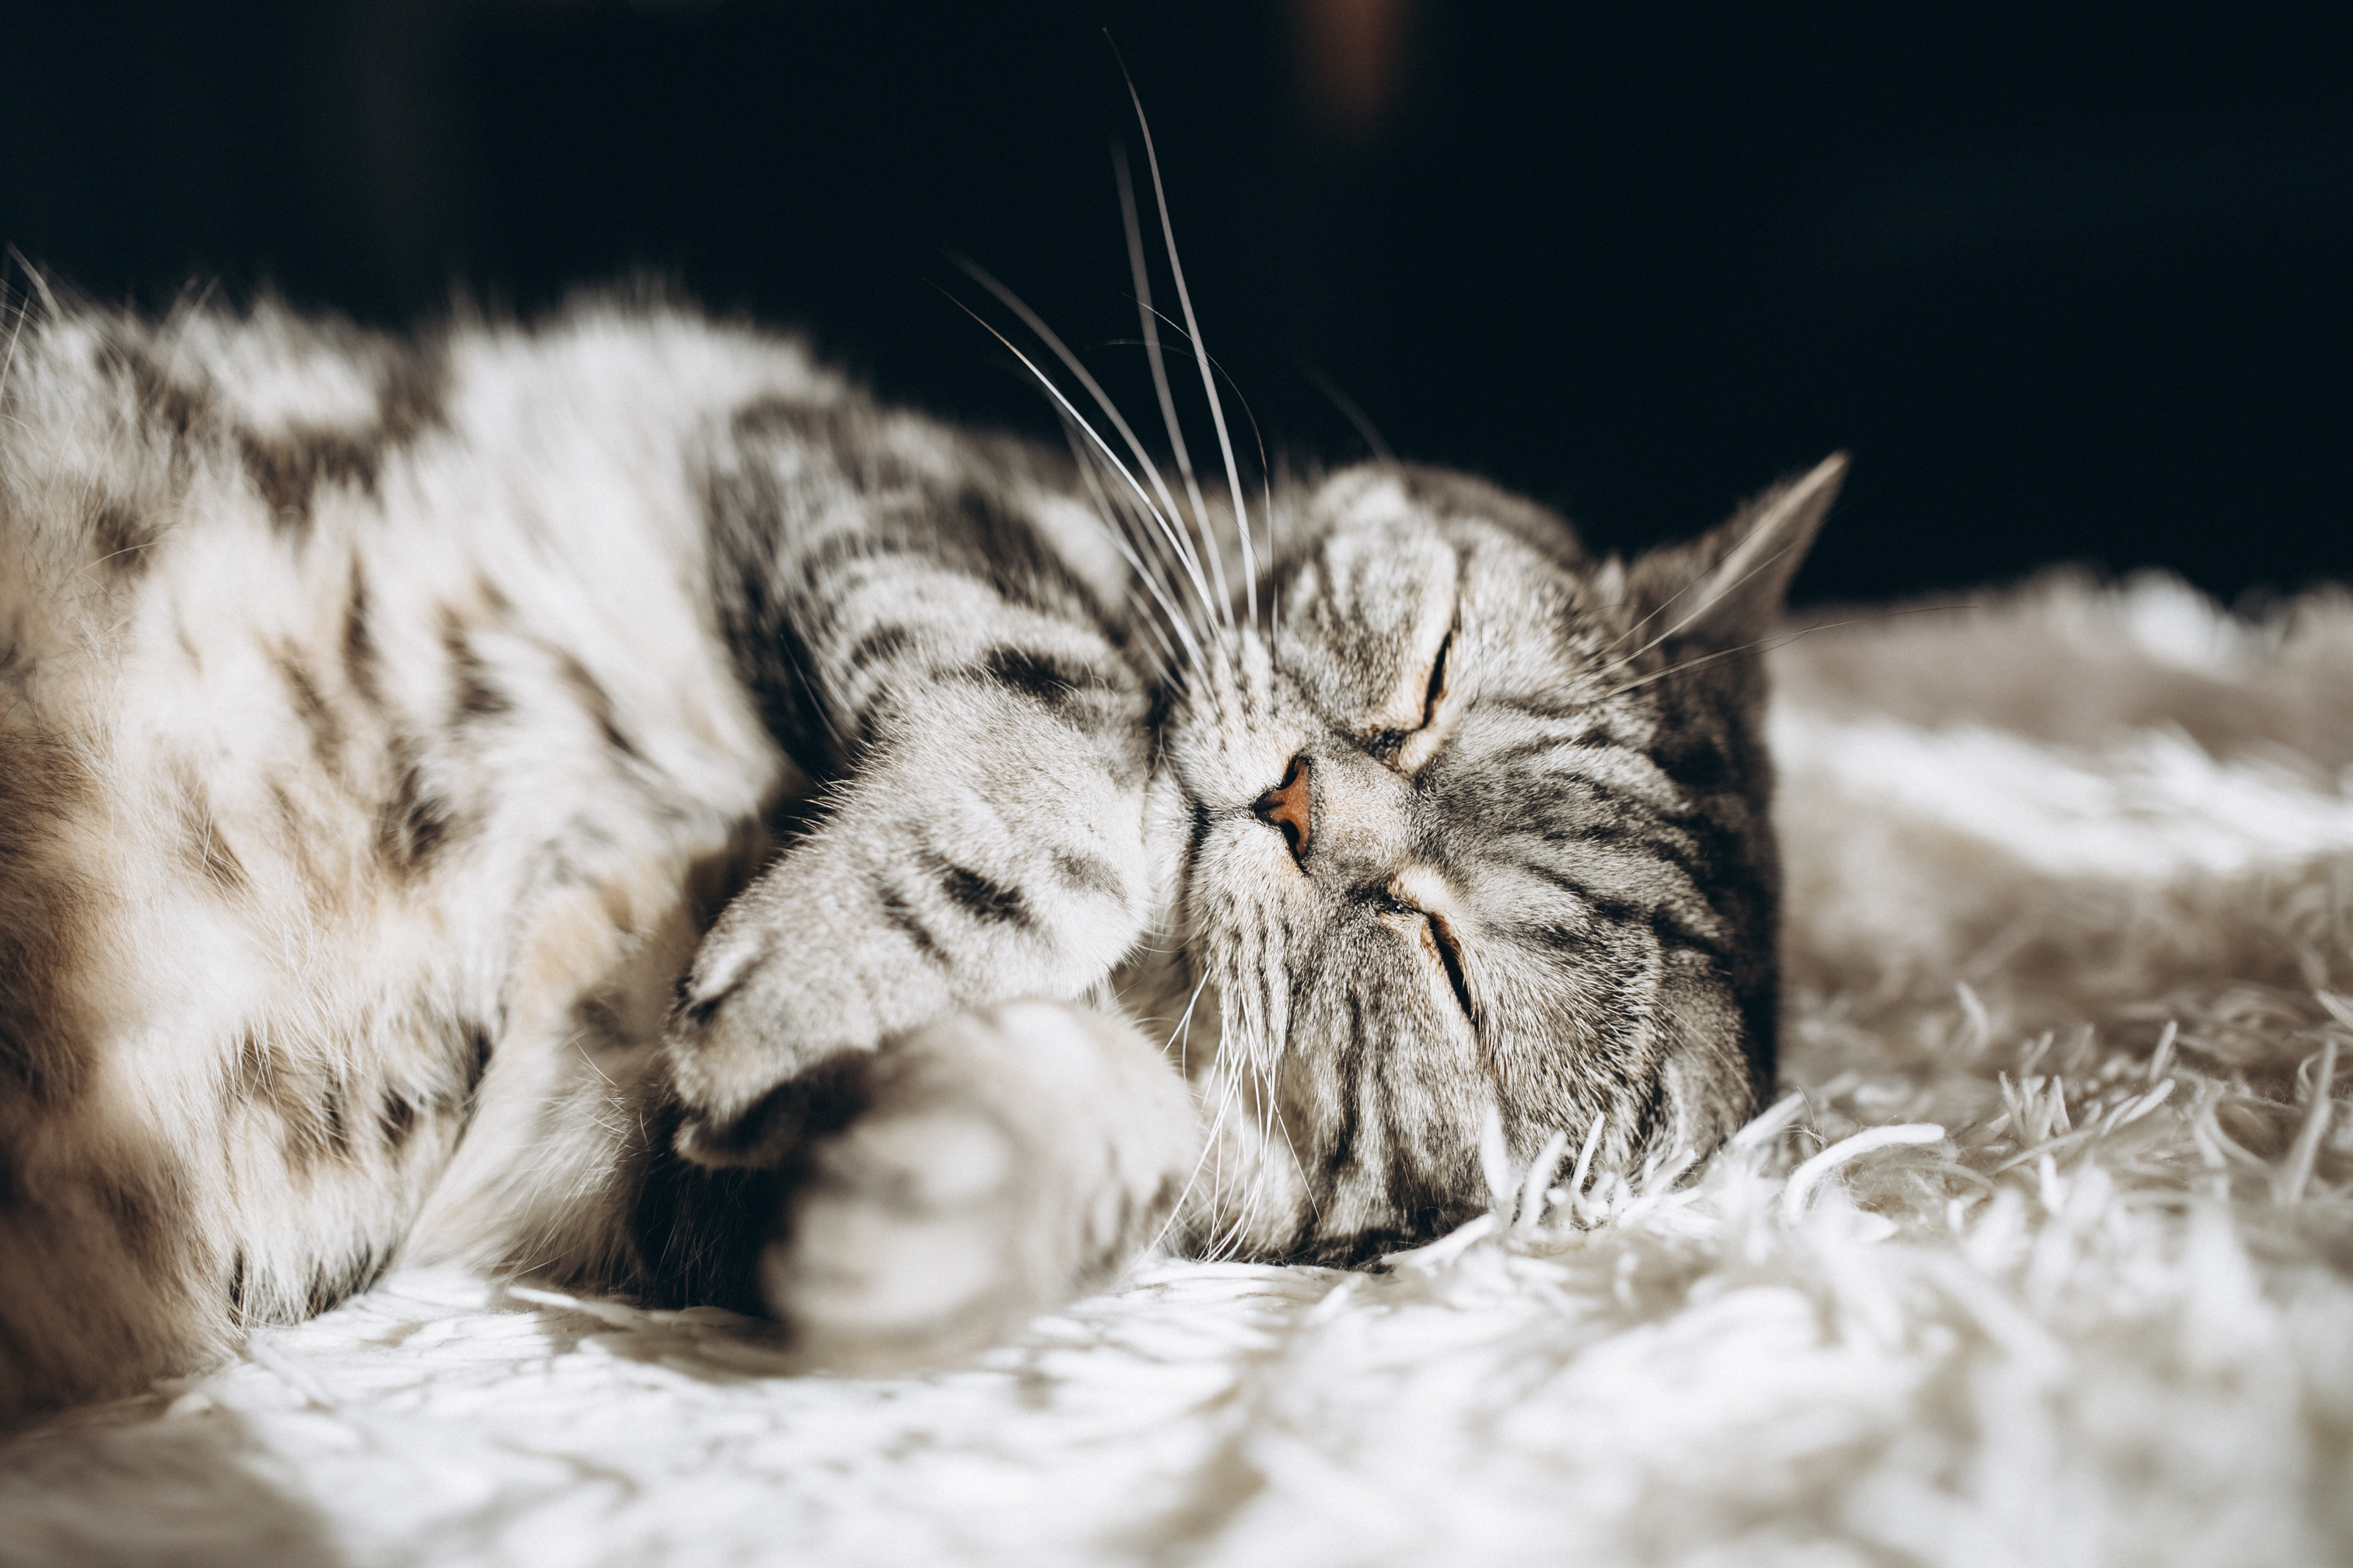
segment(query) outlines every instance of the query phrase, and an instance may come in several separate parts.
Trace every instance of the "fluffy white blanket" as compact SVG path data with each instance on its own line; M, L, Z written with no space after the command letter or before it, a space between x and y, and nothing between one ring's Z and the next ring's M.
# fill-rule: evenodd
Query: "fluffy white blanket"
M1783 647L1776 728L1789 872L1788 1096L1702 1172L1597 1183L1577 1168L1494 1172L1495 1212L1381 1274L1156 1261L965 1372L897 1382L777 1376L742 1325L719 1312L654 1313L413 1270L314 1323L256 1335L237 1365L26 1436L0 1457L0 1559L26 1563L645 1563L949 1562L1352 1564L1373 1563L2284 1564L2353 1556L2353 1129L2329 1098L2353 1025L2353 599L2312 596L2260 621L2233 619L2161 579L2109 593L2055 579L1969 612L1870 618Z

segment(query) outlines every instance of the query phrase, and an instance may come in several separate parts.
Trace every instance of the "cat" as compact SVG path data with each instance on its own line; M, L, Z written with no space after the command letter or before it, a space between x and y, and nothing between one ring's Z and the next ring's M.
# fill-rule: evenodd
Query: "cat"
M463 321L398 339L262 302L145 318L75 304L19 311L0 381L0 1375L8 1416L140 1388L231 1352L245 1328L322 1311L405 1258L764 1314L803 1364L869 1372L944 1364L1002 1340L1150 1248L1354 1266L1447 1230L1489 1205L1482 1120L1520 1167L1572 1139L1605 1171L1705 1152L1752 1114L1773 1076L1778 880L1757 652L1844 471L1836 457L1688 544L1599 560L1555 513L1469 476L1383 460L1222 500L1110 444L1071 406L1071 453L888 407L785 338L659 299L613 296L530 326Z

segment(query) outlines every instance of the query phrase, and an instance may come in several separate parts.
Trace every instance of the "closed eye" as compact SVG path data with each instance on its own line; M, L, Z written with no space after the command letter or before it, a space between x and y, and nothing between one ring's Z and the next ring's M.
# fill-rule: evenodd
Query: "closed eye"
M1459 942L1448 922L1441 916L1425 915L1426 937L1444 969L1453 994L1465 1016L1476 1029L1479 1016L1468 988Z

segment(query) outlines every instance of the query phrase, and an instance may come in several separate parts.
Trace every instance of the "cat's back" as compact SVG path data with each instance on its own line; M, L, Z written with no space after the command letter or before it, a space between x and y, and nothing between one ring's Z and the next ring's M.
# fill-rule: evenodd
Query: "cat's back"
M57 310L19 320L0 359L0 650L24 700L62 700L67 665L136 650L145 631L163 630L201 659L206 620L262 626L298 596L315 603L338 567L374 566L390 587L435 588L459 575L502 580L524 563L574 590L629 549L692 568L701 541L691 476L695 448L732 415L765 400L824 407L847 395L794 343L659 307L586 303L540 330L459 322L405 338L370 332L266 302L241 315L189 308L160 321L110 310ZM202 604L227 578L243 588L236 603Z

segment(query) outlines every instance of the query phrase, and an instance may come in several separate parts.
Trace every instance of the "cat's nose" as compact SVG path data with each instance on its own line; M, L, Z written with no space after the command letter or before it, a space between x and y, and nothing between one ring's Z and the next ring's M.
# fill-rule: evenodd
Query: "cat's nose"
M1260 797L1251 809L1259 819L1282 831L1294 858L1304 858L1314 830L1311 763L1303 753L1292 758L1281 784Z

